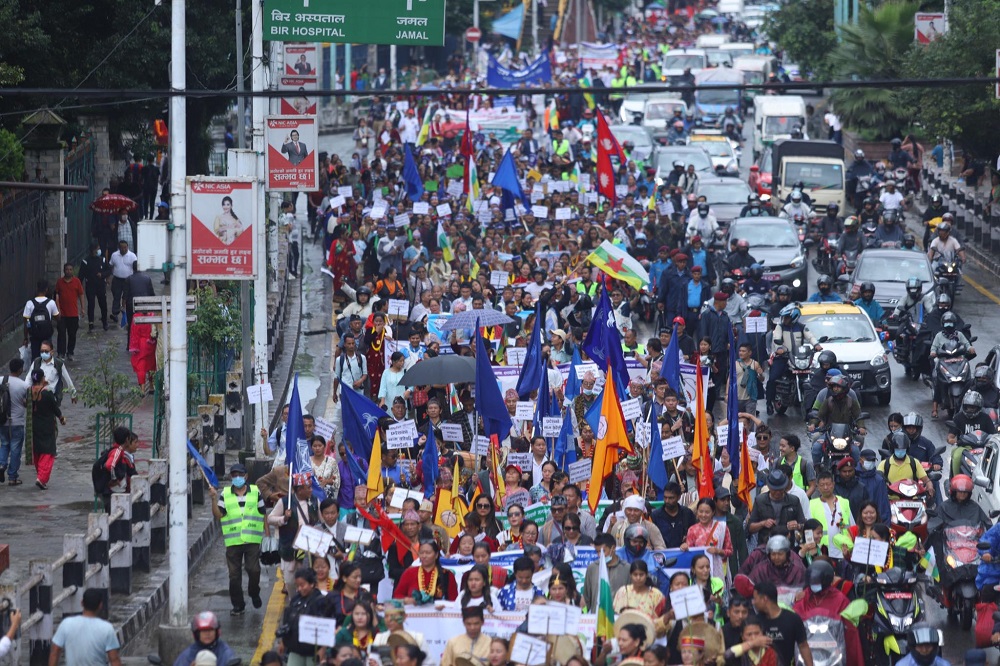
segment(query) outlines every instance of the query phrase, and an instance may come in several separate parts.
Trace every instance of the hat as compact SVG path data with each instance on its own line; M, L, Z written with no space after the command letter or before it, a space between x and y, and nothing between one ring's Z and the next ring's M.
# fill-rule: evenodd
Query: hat
M774 469L768 474L766 480L766 484L770 490L787 490L789 487L791 482L787 475L779 470Z
M363 321L361 316L357 314L351 314L349 318L349 324L350 322L359 321Z
M730 499L732 495L731 490L725 487L721 487L715 491L715 500L726 499Z
M166 203L166 202L160 201L162 202L157 203L157 207L160 208L169 208L169 204Z
M842 469L847 466L854 468L855 464L853 459L851 456L847 456L837 463L837 469Z
M690 258L685 254L681 252L675 254L673 258L675 262L682 261L686 261Z
M231 466L230 472L230 476L239 475L245 475L249 473L246 468L243 464L237 463Z
M622 509L636 509L645 512L646 507L645 502L639 495L631 495L622 502Z
M523 473L521 468L518 464L508 463L504 469L505 472L510 470L513 469L517 471L519 475Z
M669 253L670 249L668 246L660 246L658 249L658 253Z
M412 635L405 631L392 631L387 638L387 645L393 648L401 647L409 645L417 645L416 641ZM391 600L395 602L400 600Z
M419 516L417 512L411 509L405 512L402 517L402 522L406 522L408 521L420 523L421 521Z
M686 325L686 322L683 317L679 316L676 316L672 321L672 323L680 325Z
M510 388L506 390L504 396L504 400L513 399L518 400L519 396L515 388Z
M646 639L641 647L644 649L648 648L656 638L656 633L652 618L649 614L633 609L629 609L624 611L617 615L614 625L614 634L617 635L625 625L632 624L639 624L645 628Z
M681 649L688 648L692 648L701 650L705 650L705 641L703 638L688 634L689 635L681 635L680 644Z
M203 649L198 652L194 661L194 666L217 666L217 657L211 650Z
M433 513L434 509L433 503L429 500L425 499L426 500L422 500L419 506L419 511L425 511Z
M719 301L726 301L729 299L729 295L722 291L718 291L713 296L714 300Z
M680 253L680 249L675 248L671 250L670 249L669 256L672 258L678 254Z
M875 451L871 449L863 449L860 453L860 457L869 460L877 460L877 455Z
M691 239L691 243L695 243L703 241L700 235L694 235Z
M690 270L692 274L696 273L700 274L703 272L703 268L698 265L694 265L696 266L692 266Z
M558 329L553 329L549 332L553 335L558 336L564 339L568 337L566 332L564 330L560 329L556 328Z

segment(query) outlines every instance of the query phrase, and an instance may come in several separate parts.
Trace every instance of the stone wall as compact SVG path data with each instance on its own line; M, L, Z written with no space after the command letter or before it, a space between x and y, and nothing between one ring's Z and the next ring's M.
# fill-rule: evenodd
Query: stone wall
M113 169L110 146L109 122L107 116L80 116L80 123L86 128L95 151L95 180L99 190L109 186L112 176L121 171Z
M45 273L50 280L56 280L62 273L62 267L66 260L66 249L64 240L66 233L65 198L61 192L53 192L46 195L46 240ZM64 151L61 145L39 147L25 146L25 165L28 173L36 173L42 182L54 183L58 184L63 183L65 162Z

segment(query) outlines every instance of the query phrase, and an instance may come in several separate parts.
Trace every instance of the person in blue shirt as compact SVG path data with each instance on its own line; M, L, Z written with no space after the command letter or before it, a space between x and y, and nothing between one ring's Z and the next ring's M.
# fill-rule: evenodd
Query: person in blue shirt
M382 477L392 481L395 486L409 487L410 483L410 475L409 470L398 463L398 451L394 449L383 448L382 455L383 460L381 473Z
M663 271L670 265L669 254L670 248L666 246L661 246L658 250L656 259L651 263L649 272L651 279L650 291L656 294Z
M990 543L990 550L982 555L981 565L979 565L975 582L977 589L982 590L987 587L992 588L1000 583L1000 523L997 523L979 538L979 543Z
M691 267L700 266L707 281L713 283L715 282L715 276L712 262L708 259L708 251L700 235L693 235L690 242L682 251L690 257Z
M873 324L877 327L881 325L886 316L885 312L881 305L874 299L875 291L875 285L871 282L865 282L861 284L860 292L861 296L853 303L868 313Z
M817 285L818 291L812 294L807 300L808 302L815 303L831 302L836 303L842 303L843 299L840 295L833 291L833 279L827 275L821 275L817 281Z

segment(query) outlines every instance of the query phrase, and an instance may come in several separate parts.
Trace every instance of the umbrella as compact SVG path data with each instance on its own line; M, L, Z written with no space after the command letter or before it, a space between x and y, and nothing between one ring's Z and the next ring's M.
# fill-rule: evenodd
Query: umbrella
M727 24L730 20L727 16L717 16L711 19L710 23L714 24L719 25Z
M440 326L440 330L445 331L468 329L475 329L477 325L477 320L480 327L484 327L502 325L515 321L497 310L485 309L470 309L453 315L445 322Z
M123 209L129 212L134 211L137 207L137 203L133 200L126 196L118 194L108 194L99 198L90 204L90 209L97 213L108 214L119 214Z
M443 355L431 358L426 358L418 362L405 372L399 383L405 386L438 385L449 383L466 383L475 381L476 367L475 358L453 355Z
M706 9L699 12L696 16L696 18L703 20L714 18L719 16L719 12L715 10L711 9Z

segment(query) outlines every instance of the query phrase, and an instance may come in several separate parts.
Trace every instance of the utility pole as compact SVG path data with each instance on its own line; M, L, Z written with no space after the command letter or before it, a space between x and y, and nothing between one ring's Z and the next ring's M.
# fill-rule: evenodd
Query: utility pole
M258 251L255 258L257 265L257 276L254 281L253 298L253 354L255 374L253 381L258 384L268 382L267 310L267 223L269 216L263 180L265 176L265 159L264 122L269 98L255 96L252 100L253 138L252 148L256 156L256 178L258 182L258 215L261 219L255 220L255 232L258 238ZM265 91L265 66L263 48L263 2L255 0L252 6L252 91L256 93ZM255 422L253 432L255 437L268 426L268 417L265 403L261 403L261 409L254 410ZM244 384L248 384L248 378L244 376Z
M235 22L237 69L237 91L241 93L245 92L244 57L242 26L242 0L236 0ZM255 430L252 415L254 409L247 399L247 394L244 390L241 397L243 404L242 430L244 446L251 452L256 449L255 444L259 435L259 428ZM241 327L243 331L252 330L251 303L252 294L250 282L244 279L240 284L240 309ZM247 386L253 377L253 346L251 337L244 335L241 339L241 372L243 380L243 386ZM246 98L242 95L238 95L238 128L237 147L242 150L247 149L246 132Z

